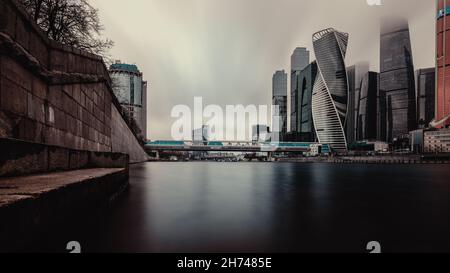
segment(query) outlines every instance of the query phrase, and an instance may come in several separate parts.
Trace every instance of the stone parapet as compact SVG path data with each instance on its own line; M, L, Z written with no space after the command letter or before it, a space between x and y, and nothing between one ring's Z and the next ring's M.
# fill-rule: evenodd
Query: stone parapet
M130 154L131 162L140 162L148 159L136 136L125 119L119 103L112 90L108 71L101 57L49 40L15 0L1 0L0 5L0 138L10 138L79 150L101 152L118 152Z

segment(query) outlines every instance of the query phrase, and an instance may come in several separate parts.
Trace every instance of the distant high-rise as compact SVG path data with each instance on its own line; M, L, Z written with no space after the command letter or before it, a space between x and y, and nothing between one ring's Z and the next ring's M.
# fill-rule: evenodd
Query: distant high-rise
M273 102L272 102L274 106L278 106L279 113L272 113L274 114L278 114L276 118L274 115L273 119L277 118L277 124L279 128L278 129L276 125L272 124L273 130L274 133L279 134L279 140L283 140L287 132L287 73L283 70L276 72L273 76L272 82L273 84Z
M298 86L299 94L298 101L299 109L297 115L298 119L297 125L298 131L299 141L306 142L314 142L316 137L315 138L315 133L313 120L312 109L312 94L314 85L317 75L317 63L313 62L300 72L298 78Z
M143 74L141 73L136 65L125 64L118 61L110 66L109 73L113 83L113 89L114 93L122 107L123 110L129 119L135 121L141 132L140 133L141 137L146 138L147 136L147 82L143 80Z
M450 1L444 0L438 0L437 10L438 9L436 29L437 36L436 39L436 51L437 81L436 85L437 89L436 95L435 118L431 125L437 128L450 127L450 49L449 45L450 31Z
M383 20L381 28L380 50L380 57L379 110L378 123L380 140L390 142L416 129L417 125L416 106L415 83L414 70L408 22L403 19L389 19L387 18Z
M356 121L356 141L369 140L376 140L377 136L377 103L378 81L378 73L374 72L367 72L363 77L361 83L360 91L357 96L359 101L357 108Z
M270 129L268 126L264 125L254 125L252 128L252 142L258 143L256 142L265 142L269 140L270 138Z
M302 47L297 47L291 56L291 71L302 71L305 67L309 65L310 59L310 53L306 48Z
M277 70L273 76L272 84L273 82L273 97L277 97L279 96L286 97L287 95L287 72L286 74L285 70L279 70L278 72Z
M298 102L298 96L300 91L298 88L298 77L301 71L307 66L308 66L310 57L310 53L307 49L302 47L297 47L294 51L291 57L291 132L298 132L297 124L299 107Z
M430 124L433 120L435 116L435 94L436 92L435 87L436 77L435 68L430 68L426 69L420 69L416 72L417 82L417 118L419 129L428 128Z
M351 144L357 140L356 136L357 132L357 121L359 106L361 95L361 86L363 78L369 71L369 62L360 62L353 66L347 68L348 80L349 90L348 109L347 116L346 131L347 143Z
M318 32L313 35L313 44L319 70L313 90L312 103L312 110L315 129L319 143L328 144L337 152L347 151L347 143L344 128L346 122L348 95L348 84L345 60L349 35L330 28Z
M203 125L202 128L199 128L192 131L192 140L194 144L200 145L202 144L207 145L208 142L210 137L210 127L205 125Z

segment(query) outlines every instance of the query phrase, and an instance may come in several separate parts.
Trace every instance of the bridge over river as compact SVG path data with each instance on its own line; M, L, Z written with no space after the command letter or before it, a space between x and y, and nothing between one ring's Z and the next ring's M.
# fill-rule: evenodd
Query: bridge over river
M174 151L181 152L244 152L248 153L267 152L281 152L285 153L294 152L310 153L325 154L329 154L331 150L329 144L310 143L288 142L264 142L258 143L246 141L216 141L204 142L182 141L153 141L145 143L145 149L149 152Z

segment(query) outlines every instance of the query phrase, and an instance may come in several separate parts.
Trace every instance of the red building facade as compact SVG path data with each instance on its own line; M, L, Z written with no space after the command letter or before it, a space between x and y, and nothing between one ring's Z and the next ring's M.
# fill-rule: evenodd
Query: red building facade
M433 126L439 128L450 127L450 0L437 0L437 21L436 30L437 34L436 47L436 65L437 69L436 74L437 86L436 101L436 110L435 119L432 123Z

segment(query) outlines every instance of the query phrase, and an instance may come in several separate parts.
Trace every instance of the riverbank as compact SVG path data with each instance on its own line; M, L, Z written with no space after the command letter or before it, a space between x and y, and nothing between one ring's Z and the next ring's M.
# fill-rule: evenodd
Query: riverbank
M278 159L278 162L306 163L323 163L346 164L411 164L450 164L450 158L444 157L429 156L413 155L397 156L393 155L388 155L384 156L350 156L328 157L302 158L288 158Z
M19 251L42 234L54 229L60 224L78 217L99 212L109 205L122 193L128 188L128 168L97 168L80 170L40 174L0 179L0 252L12 252Z
M450 164L450 158L446 157L438 157L414 155L409 155L407 156L348 156L326 157L310 157L288 158L278 158L268 161L225 161L226 162L242 163L253 162L262 162L285 163L303 163L307 164L316 163L350 164L424 164ZM204 160L173 160L153 159L148 162L212 162L223 163L224 161Z

